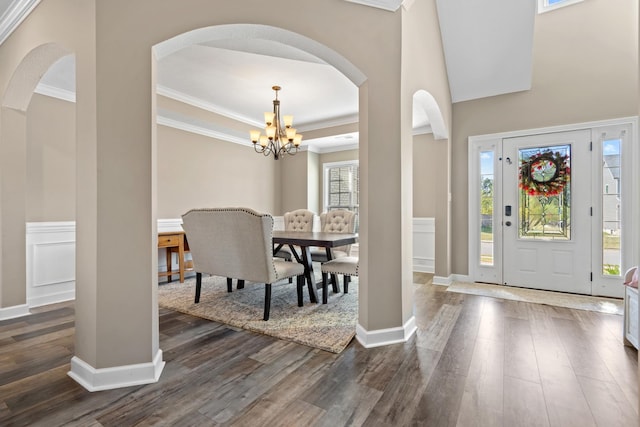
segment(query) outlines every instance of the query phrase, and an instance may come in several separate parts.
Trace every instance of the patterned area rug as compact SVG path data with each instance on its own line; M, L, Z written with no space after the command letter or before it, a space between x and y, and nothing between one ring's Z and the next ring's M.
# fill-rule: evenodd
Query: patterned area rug
M455 282L448 286L448 291L468 294L479 295L497 298L549 305L574 309L593 311L619 315L623 314L624 305L623 300L619 299L571 294L549 291L522 288L499 285L459 282Z
M308 289L304 287L304 307L298 307L295 279L291 285L286 280L272 285L272 300L269 321L263 321L264 285L247 282L244 289L235 289L236 281L232 293L227 293L226 278L203 275L201 298L198 304L194 304L195 286L195 278L188 279L183 283L160 284L158 294L158 302L160 306L243 329L268 335L339 354L349 343L355 335L358 312L358 284L357 277L352 278L348 294L334 293L329 285L328 305L309 303ZM318 289L318 300L322 301L322 290ZM340 277L340 288L342 291L342 277Z

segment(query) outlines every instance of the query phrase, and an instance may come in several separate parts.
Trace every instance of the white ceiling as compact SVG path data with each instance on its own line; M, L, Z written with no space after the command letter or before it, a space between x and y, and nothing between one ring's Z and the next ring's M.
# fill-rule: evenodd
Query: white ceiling
M357 122L358 91L354 84L334 68L305 52L280 43L264 40L222 40L191 45L160 59L158 66L158 93L258 127L262 124L262 113L272 109L273 85L282 86L279 96L282 114L294 114L294 125L300 133L329 126ZM455 102L529 89L531 78L531 59L535 3L531 0L487 0L480 2L465 0L437 0L438 9L452 100ZM75 58L70 56L61 59L43 76L38 92L70 99L75 97ZM236 130L160 109L158 122L211 135L240 143L248 143L248 137ZM18 25L26 13L41 0L0 0L0 44L3 25ZM357 145L357 132L312 140L304 139L302 144L315 151L330 151L339 147L348 148ZM395 0L346 0L388 10L397 9L402 2ZM429 130L427 116L421 108L414 108L414 129Z

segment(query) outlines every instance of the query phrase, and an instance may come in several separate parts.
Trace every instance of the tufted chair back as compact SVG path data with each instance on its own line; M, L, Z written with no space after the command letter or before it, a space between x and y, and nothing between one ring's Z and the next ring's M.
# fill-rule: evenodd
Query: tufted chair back
M286 231L313 231L314 213L308 210L304 209L298 209L284 214L284 227Z
M346 233L355 233L356 216L356 212L340 209L338 210L333 210L320 214L321 230L323 232ZM335 252L344 252L349 257L351 250L351 245L347 245L345 246L333 248L334 254L335 256Z

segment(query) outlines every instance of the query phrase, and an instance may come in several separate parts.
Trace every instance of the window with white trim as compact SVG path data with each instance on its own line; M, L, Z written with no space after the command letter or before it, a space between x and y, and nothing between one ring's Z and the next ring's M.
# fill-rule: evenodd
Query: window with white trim
M538 0L538 12L539 14L558 9L567 6L582 2L584 0Z
M359 164L357 160L349 161L327 163L323 164L323 208L325 212L330 210L343 209L349 210L358 214L359 210Z

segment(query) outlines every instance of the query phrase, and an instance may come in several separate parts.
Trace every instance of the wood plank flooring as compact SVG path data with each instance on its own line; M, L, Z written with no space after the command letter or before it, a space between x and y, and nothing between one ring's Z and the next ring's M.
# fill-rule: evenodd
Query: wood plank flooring
M622 345L622 317L613 315L454 293L429 283L415 285L417 334L407 343L366 350L354 341L339 356L160 308L160 342L167 364L158 384L90 393L67 376L74 345L74 313L73 302L34 309L31 316L0 322L0 426L333 426L638 426L637 350Z

